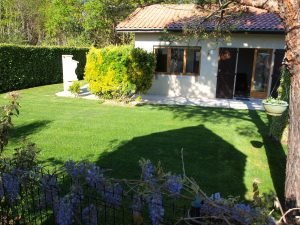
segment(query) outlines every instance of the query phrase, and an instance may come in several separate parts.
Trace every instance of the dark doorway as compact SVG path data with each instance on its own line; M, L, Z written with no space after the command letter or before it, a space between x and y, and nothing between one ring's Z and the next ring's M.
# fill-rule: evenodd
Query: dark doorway
M254 55L255 49L241 48L239 50L238 57L237 72L236 76L235 89L234 96L237 97L248 98L250 97L251 81L252 77L253 65Z
M237 53L237 49L235 48L220 48L219 55L218 75L217 76L217 86L216 97L219 98L229 98L229 99L233 98L234 82L235 72Z

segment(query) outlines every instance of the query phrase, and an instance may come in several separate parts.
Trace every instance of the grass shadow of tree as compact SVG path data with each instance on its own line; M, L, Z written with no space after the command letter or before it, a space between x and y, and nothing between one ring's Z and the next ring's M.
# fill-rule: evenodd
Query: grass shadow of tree
M25 138L30 135L38 132L52 122L49 120L39 120L31 123L26 124L13 127L13 128L10 132L10 138L9 138L11 142L17 142Z
M156 163L160 160L166 170L176 173L182 173L181 156L181 149L184 148L184 157L187 175L196 179L205 192L209 194L220 191L222 195L227 196L232 194L241 196L243 198L246 192L246 188L243 182L246 159L246 156L203 125L195 126L161 132L139 137L136 137L129 141L121 144L113 151L102 154L97 163L103 168L112 168L111 175L118 178L139 178L140 170L138 164L138 159L143 158L149 159ZM133 176L129 177L129 172Z
M263 145L264 145L270 171L270 173L276 193L282 203L284 203L284 194L285 174L286 160L286 156L285 152L281 143L273 141L270 137L269 134L269 125L264 122L258 114L257 111L252 110L254 111L249 111L249 116L250 116L257 127L263 141ZM270 123L271 119L272 118L268 117Z

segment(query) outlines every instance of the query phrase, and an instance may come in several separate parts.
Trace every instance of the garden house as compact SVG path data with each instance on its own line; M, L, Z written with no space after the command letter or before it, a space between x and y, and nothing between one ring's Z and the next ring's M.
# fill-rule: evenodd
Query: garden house
M178 96L200 98L266 98L271 92L276 96L276 88L279 84L280 68L284 54L285 40L285 30L282 22L278 15L253 8L246 8L241 12L234 12L226 19L218 24L217 16L204 21L205 16L209 14L211 7L199 7L193 4L155 4L138 9L116 27L117 32L131 32L135 34L135 46L156 54L157 64L152 86L148 94L168 96ZM202 34L199 39L184 35L187 31L198 25L203 31L210 32L217 26L229 32L226 38L204 38Z

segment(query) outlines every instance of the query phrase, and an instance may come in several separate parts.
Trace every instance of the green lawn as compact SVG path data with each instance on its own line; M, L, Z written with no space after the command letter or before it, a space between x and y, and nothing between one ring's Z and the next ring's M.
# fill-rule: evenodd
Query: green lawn
M252 181L256 178L261 179L261 192L275 191L282 197L284 182L284 174L286 146L271 142L268 138L268 119L264 112L183 106L117 106L100 104L100 101L55 97L55 93L62 90L62 84L29 89L21 91L21 113L19 118L14 118L15 125L8 148L7 154L15 147L19 145L25 135L41 149L40 160L45 164L52 165L60 165L69 159L94 161L104 168L111 168L112 176L119 177L136 178L139 173L138 161L141 157L148 158L156 162L160 160L167 170L179 173L181 169L180 151L183 147L187 174L195 178L208 194L220 191L224 196L231 195L239 195L250 200L252 188ZM7 102L1 94L0 104Z

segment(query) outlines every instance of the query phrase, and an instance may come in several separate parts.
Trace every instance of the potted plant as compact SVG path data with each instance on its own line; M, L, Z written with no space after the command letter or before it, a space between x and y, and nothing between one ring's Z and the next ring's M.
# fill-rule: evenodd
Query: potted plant
M279 99L275 99L271 97L268 98L262 101L264 108L267 114L271 115L272 116L281 116L283 112L287 109L288 105L289 104L285 101Z

